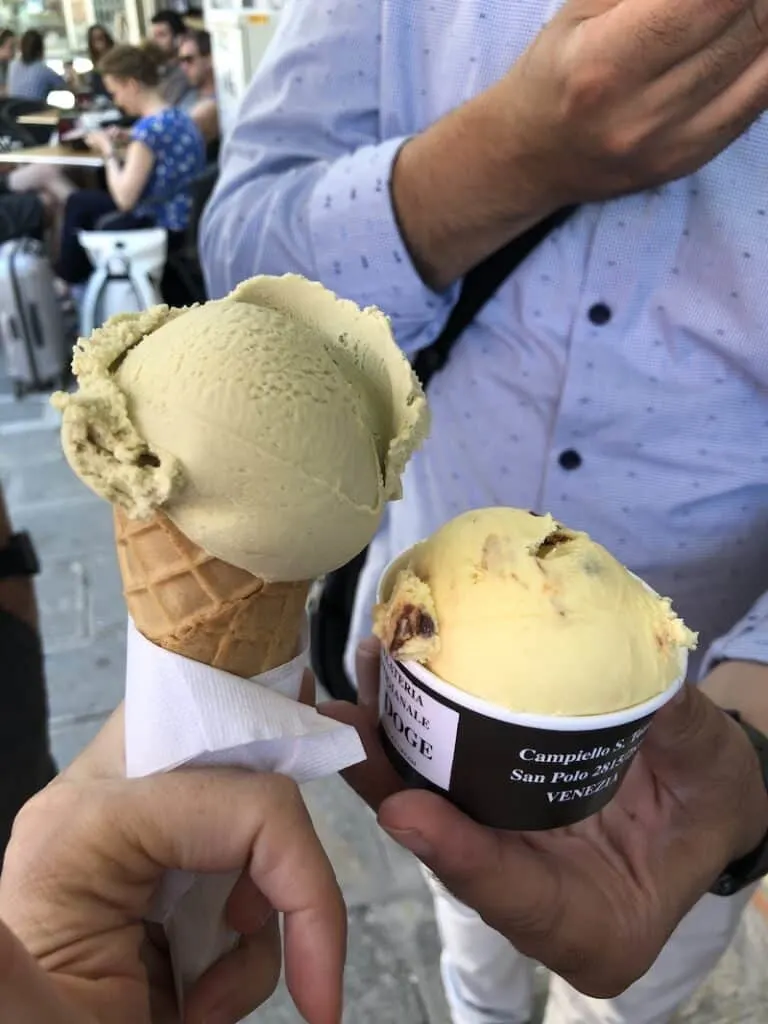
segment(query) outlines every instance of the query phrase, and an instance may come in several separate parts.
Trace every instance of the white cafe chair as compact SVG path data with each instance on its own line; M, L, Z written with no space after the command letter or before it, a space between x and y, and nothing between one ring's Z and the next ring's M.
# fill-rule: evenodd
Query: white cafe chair
M168 251L167 232L162 228L148 229L81 231L77 237L88 254L94 269L86 285L80 304L79 332L81 337L87 337L113 315L125 312L139 312L163 302L160 287Z

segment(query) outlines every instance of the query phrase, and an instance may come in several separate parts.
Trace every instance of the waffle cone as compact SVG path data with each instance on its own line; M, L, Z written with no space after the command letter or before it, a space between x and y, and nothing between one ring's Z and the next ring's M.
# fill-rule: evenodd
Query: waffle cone
M127 606L136 627L148 640L170 651L245 678L255 676L287 662L295 656L310 582L271 583L211 556L190 541L162 512L147 520L131 520L120 509L114 509L117 552Z

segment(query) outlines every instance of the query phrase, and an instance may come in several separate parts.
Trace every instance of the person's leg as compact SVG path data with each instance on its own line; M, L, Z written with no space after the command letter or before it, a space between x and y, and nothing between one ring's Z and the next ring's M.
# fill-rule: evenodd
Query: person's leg
M3 664L0 680L0 865L15 816L26 801L49 782L57 772L50 754L47 723L47 704L36 600L32 581L24 576L0 580L0 654ZM11 529L0 488L0 549L6 545Z
M13 239L26 238L32 238L42 241L44 237L46 220L43 203L37 195L29 193L17 195L0 194L0 243Z
M50 250L56 259L65 207L69 198L76 190L76 186L59 168L42 164L31 164L16 169L7 176L7 184L9 191L18 195L20 199L34 193L43 204L46 212L46 219L51 228L50 237Z
M106 214L116 211L115 203L107 192L83 189L72 193L66 201L60 237L60 246L55 268L59 277L71 284L80 284L87 280L91 273L92 266L87 254L80 244L78 236L81 230L93 230L99 219Z
M424 872L433 896L436 917L442 945L441 974L453 1024L525 1024L530 1020L533 1000L533 962L518 953L508 941L484 922L476 913L454 898L429 872Z
M677 1010L695 991L714 967L730 943L737 929L742 914L753 894L754 886L732 897L705 896L682 921L650 970L621 996L611 1000L598 1000L581 995L561 979L553 977L544 1024L668 1024Z
M6 180L9 190L14 193L35 192L47 192L58 197L66 198L76 187L69 181L59 168L45 164L29 164L20 167L9 173Z
M47 700L45 688L42 651L39 634L20 619L0 608L0 643L4 664L0 688L0 866L10 835L14 819L24 803L51 781L57 772L49 748L47 724Z

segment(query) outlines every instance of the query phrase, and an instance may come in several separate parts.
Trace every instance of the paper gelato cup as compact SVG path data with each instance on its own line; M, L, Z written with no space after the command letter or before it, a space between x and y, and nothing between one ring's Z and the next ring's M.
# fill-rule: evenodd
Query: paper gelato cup
M653 714L670 700L685 682L688 652L681 651L679 676L665 691L646 702L608 714L569 717L516 713L455 688L415 661L397 662L382 648L379 709L382 743L391 762L407 786L438 792L479 823L503 830L545 830L571 825L596 813L614 797L649 727ZM407 552L395 559L383 573L379 588L379 601L387 597L396 573L407 556Z

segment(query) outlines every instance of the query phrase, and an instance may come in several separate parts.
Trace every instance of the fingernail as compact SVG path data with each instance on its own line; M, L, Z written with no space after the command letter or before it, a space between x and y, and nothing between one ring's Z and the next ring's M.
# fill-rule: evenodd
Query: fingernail
M419 858L428 859L432 856L434 851L432 846L421 833L414 829L409 829L403 830L384 827L384 830L400 845L406 848Z

